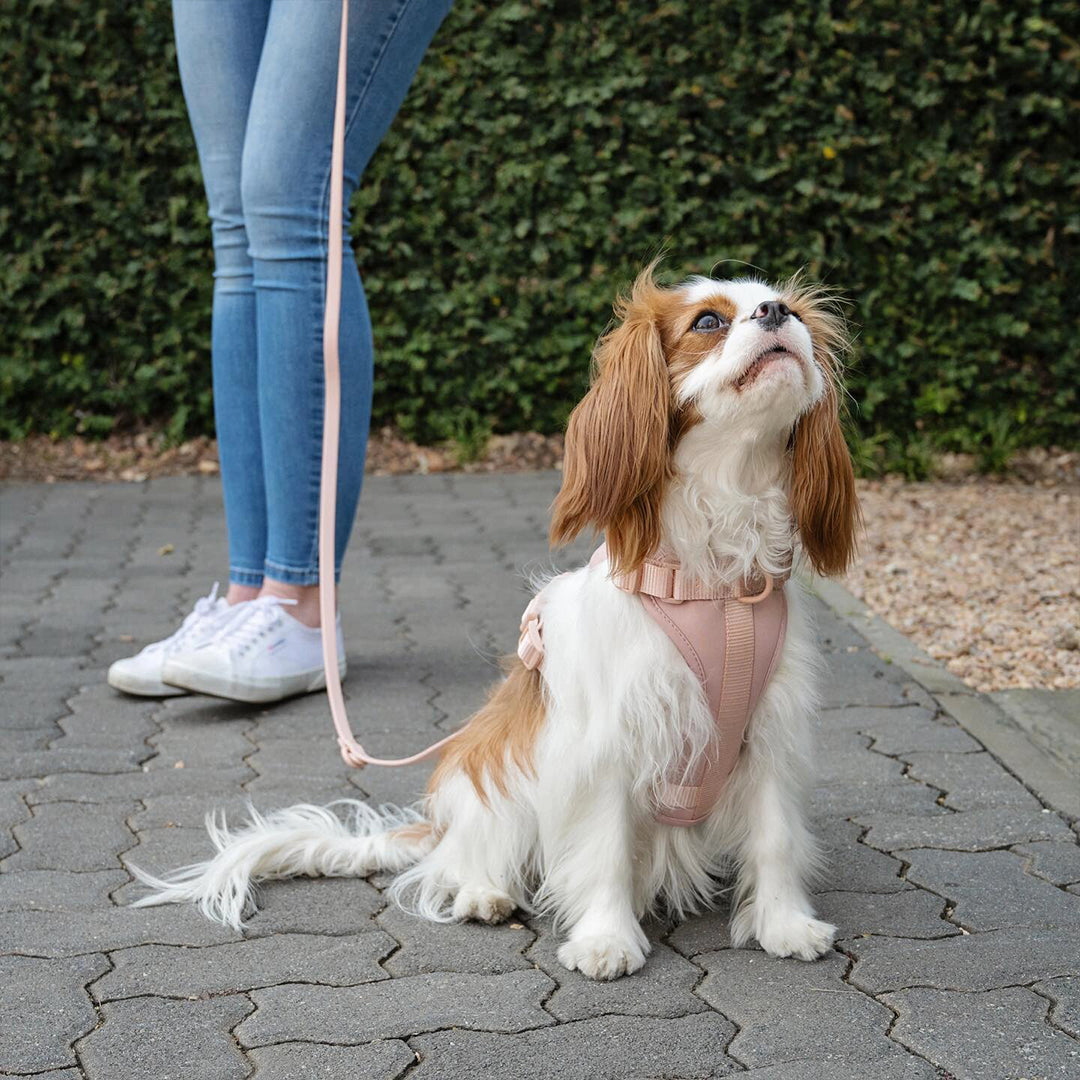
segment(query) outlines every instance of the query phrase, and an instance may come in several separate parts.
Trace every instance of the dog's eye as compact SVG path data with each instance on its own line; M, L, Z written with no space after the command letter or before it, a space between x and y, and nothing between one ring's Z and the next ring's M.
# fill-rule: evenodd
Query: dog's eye
M716 331L729 324L728 320L714 311L707 311L698 315L692 327L693 331L709 332Z

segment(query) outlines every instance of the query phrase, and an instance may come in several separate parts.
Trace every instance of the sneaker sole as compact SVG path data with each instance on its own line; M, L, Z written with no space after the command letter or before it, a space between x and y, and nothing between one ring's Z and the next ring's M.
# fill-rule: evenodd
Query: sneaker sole
M193 691L227 699L249 703L269 703L320 690L325 688L325 675L322 669L300 673L292 676L253 680L241 681L194 669L175 661L167 661L162 677L169 685L177 687L184 691ZM343 680L346 674L346 664L343 659L339 664L339 677Z
M117 690L130 695L143 697L160 698L187 695L189 691L180 687L159 682L144 681L135 676L128 676L123 673L110 670L107 676L107 684Z

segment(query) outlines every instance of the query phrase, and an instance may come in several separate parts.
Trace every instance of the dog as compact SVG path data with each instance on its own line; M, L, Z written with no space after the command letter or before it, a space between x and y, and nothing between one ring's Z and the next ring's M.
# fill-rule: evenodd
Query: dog
M837 929L815 917L807 885L823 863L805 812L820 661L807 604L796 582L784 584L796 558L820 574L840 574L854 556L859 513L851 462L841 428L841 371L848 340L836 301L797 278L774 287L761 280L695 277L671 287L658 283L653 262L615 304L616 321L595 347L591 385L568 422L563 481L553 505L550 538L558 545L594 529L606 540L588 565L549 581L526 613L521 647L484 705L445 748L419 807L400 811L352 802L344 820L329 808L304 805L253 817L238 831L208 820L218 855L163 879L137 874L154 891L139 903L194 901L210 917L238 928L256 880L294 875L363 876L378 870L395 872L390 894L403 907L432 920L502 921L516 908L549 913L565 938L557 953L562 964L595 979L612 979L642 968L650 948L640 920L653 912L681 918L715 905L724 875L733 876L730 937L736 948L755 938L770 956L812 960L829 950ZM770 594L784 624L760 650L746 611ZM695 644L675 622L689 610L714 618ZM726 634L727 661L709 654ZM756 691L740 665L756 667ZM665 590L644 585L643 576L668 583Z

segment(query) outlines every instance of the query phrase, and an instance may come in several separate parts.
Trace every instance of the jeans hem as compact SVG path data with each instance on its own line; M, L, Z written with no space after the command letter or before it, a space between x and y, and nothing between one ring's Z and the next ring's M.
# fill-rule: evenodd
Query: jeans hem
M319 569L308 569L285 565L268 559L265 563L265 575L273 580L284 583L305 586L317 585L319 581ZM340 567L335 570L335 584L340 580Z
M257 587L262 585L264 577L263 571L230 566L229 571L229 582L240 586Z

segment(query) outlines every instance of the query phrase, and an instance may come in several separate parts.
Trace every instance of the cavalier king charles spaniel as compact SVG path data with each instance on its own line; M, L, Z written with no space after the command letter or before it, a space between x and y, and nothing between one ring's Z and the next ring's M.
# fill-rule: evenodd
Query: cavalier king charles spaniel
M812 960L830 948L836 928L816 918L806 884L821 861L805 810L820 657L802 589L785 581L798 557L819 574L840 574L853 556L858 515L852 468L840 423L840 363L847 339L834 302L797 279L774 287L760 280L695 277L674 287L657 284L652 263L616 305L617 324L597 343L591 387L568 421L563 483L553 506L551 539L558 544L595 529L606 541L588 565L549 581L527 612L522 646L488 700L443 751L421 805L405 811L351 802L344 820L326 808L304 805L253 817L238 831L209 821L218 855L163 879L138 874L155 891L139 903L194 901L211 917L238 927L256 880L293 875L360 875L393 870L392 896L407 909L432 920L502 921L517 907L551 914L565 939L557 954L564 965L595 979L611 979L641 968L651 947L639 920L655 911L681 918L714 904L725 876L734 875L730 940L736 948L754 937L771 956Z

